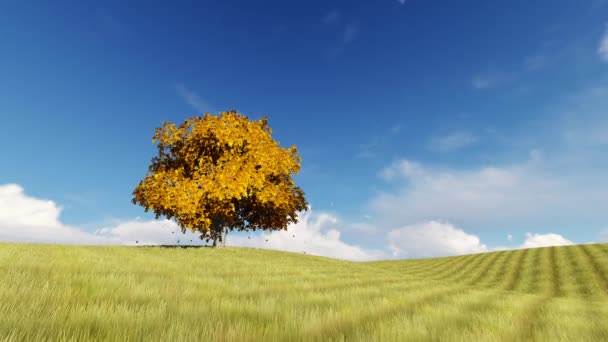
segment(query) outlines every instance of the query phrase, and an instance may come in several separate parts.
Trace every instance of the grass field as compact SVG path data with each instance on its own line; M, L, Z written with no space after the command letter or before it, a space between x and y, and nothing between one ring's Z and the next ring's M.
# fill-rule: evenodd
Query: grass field
M133 341L455 341L608 341L608 244L597 244L504 251L447 258L357 263L293 253L241 248L224 249L99 246L70 246L0 243L0 341L93 340Z

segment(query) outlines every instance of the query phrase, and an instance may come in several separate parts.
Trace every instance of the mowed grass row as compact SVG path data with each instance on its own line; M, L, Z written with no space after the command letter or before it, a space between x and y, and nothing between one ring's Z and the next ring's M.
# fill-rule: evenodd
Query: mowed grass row
M243 248L173 248L105 246L70 246L0 243L0 341L114 340L129 341L400 341L434 340L465 341L608 341L608 244L601 244L529 249L430 259L356 263L294 253Z

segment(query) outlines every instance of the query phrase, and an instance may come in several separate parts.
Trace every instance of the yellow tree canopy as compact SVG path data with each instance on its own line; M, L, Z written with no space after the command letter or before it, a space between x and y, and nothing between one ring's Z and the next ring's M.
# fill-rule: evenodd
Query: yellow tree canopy
M179 126L165 121L157 130L151 142L158 143L158 156L153 158L147 175L134 190L132 202L143 206L145 211L153 210L157 219L163 214L167 219L174 218L183 231L201 232L200 239L217 239L222 227L231 230L286 230L289 223L298 223L296 211L307 210L308 204L301 189L294 184L291 175L299 172L301 159L295 145L287 149L281 148L271 135L272 131L265 116L260 121L252 121L235 111L220 112L221 118L207 113L202 117L191 117Z

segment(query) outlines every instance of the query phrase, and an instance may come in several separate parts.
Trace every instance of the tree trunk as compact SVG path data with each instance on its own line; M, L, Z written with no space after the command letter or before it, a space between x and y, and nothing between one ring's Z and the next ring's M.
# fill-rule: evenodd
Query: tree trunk
M217 241L219 240L220 244L218 245L221 247L225 247L226 243L227 228L225 225L226 221L220 218L214 218L212 222L212 227L211 229L216 232L220 232L218 237L217 234L213 241L213 247L217 247L218 246Z
M221 240L221 246L224 247L226 246L226 242L227 230L225 226L222 227Z
M218 237L220 238L216 237L213 240L213 247L217 247L219 245L217 244L218 238L220 242L219 247L225 247L226 245L226 241L227 231L226 227L223 227L221 233L222 234Z

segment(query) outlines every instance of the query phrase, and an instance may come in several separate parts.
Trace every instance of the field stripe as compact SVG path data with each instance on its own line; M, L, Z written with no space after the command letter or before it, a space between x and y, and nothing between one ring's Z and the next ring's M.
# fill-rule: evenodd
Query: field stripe
M400 283L408 283L404 281L397 279L382 280L378 279L371 279L359 282L347 281L329 285L323 285L308 287L304 286L296 287L295 286L279 288L263 288L250 291L245 291L238 287L226 289L231 298L255 298L260 296L269 297L280 297L295 291L302 291L308 293L320 292L324 293L332 291L338 291L344 289L355 287L366 287L375 288L376 286Z
M387 271L400 274L412 275L414 276L418 274L422 270L427 270L427 272L430 267L432 269L430 261L429 263L424 260L416 261L400 262L396 265L392 265L374 264L367 265L370 269L375 270L381 269ZM438 261L433 262L435 263L442 262L447 262L443 260ZM452 261L447 258L447 261Z
M498 282L501 277L503 276L510 259L514 256L512 251L498 251L499 257L495 261L493 267L489 271L484 278L480 279L476 284L477 287L487 288Z
M566 246L561 250L564 251L565 257L569 262L568 269L569 273L574 279L577 286L577 295L584 297L589 296L593 294L591 290L585 281L581 276L581 274L583 271L574 255L574 250L573 246Z
M451 261L451 258L441 258L441 259L430 261L424 259L420 260L398 260L389 262L387 261L373 261L358 263L353 262L353 264L360 266L366 270L370 270L373 272L377 272L381 270L385 272L390 272L394 274L411 276L413 277L417 276L420 270L426 270L433 269L435 264Z
M423 262L415 263L411 266L406 269L406 273L416 276L420 275L431 270L436 270L444 265L455 261L450 258L446 258L444 259L436 260L432 262Z
M477 285L479 281L485 278L490 270L496 266L496 259L497 261L502 254L498 252L494 252L492 256L486 256L486 260L482 267L481 267L477 273L471 274L470 280L463 282L467 285Z
M513 270L509 273L505 279L506 283L504 287L505 290L513 290L516 286L519 280L521 273L522 266L524 259L529 252L529 249L523 249L517 251L517 259L514 261L515 263Z
M583 251L589 263L593 269L593 273L598 281L601 289L603 290L605 294L608 294L608 277L604 271L603 267L598 263L596 258L592 254L588 246L586 245L577 245L578 248Z
M504 261L501 266L499 271L486 285L486 287L495 288L500 288L499 284L503 284L503 283L507 282L509 274L508 269L514 265L517 261L517 259L524 250L518 250L516 251L512 251Z
M486 254L477 254L472 257L465 260L457 264L452 265L453 267L446 268L446 270L442 273L442 277L437 280L443 281L447 281L454 282L454 279L461 278L469 274L469 270L475 267L479 264L485 260Z
M447 270L452 270L455 268L459 268L480 256L482 254L471 254L467 255L464 255L456 256L449 259L453 259L449 263L445 263L436 269L437 273L446 271Z
M580 332L580 340L608 340L608 245L595 244L476 254L432 260L421 260L377 267L362 263L337 262L297 256L264 259L269 255L250 251L209 251L202 249L142 249L126 247L36 246L25 245L14 248L11 260L7 259L0 244L0 322L0 339L30 340L111 339L135 340L143 338L173 340L282 340L373 340L376 335L414 338L422 335L428 340L488 341L502 339L517 341L547 340L547 334L557 340L575 337ZM475 289L492 285L496 287L484 292ZM412 331L395 331L401 327L412 327Z
M589 244L591 245L586 245L589 250L589 251L593 256L596 261L597 265L602 269L602 272L607 279L608 277L608 250L606 254L603 253L601 245L595 244Z
M602 251L608 256L608 244L595 244L595 247L596 245L598 249Z
M595 246L597 249L602 251L608 255L608 243L596 243L591 245L591 246Z
M521 278L527 283L527 287L523 290L528 293L536 293L540 292L540 287L541 265L545 267L549 265L545 257L545 252L546 248L534 248L530 250L527 258L524 260ZM522 282L519 283L523 286Z
M548 248L550 255L550 266L552 281L552 286L551 293L553 297L559 297L562 295L561 290L561 283L562 281L560 275L560 267L557 262L556 253L556 248L557 247L553 246Z
M606 295L606 289L605 285L600 278L597 273L593 263L594 259L589 257L585 252L581 245L574 245L576 246L571 246L574 253L577 262L581 271L580 276L581 274L584 283L586 284L590 291L590 295L593 297Z
M320 292L324 293L332 291L337 291L354 287L369 288L374 288L385 285L402 283L407 284L415 284L424 281L427 287L430 284L439 284L438 281L431 280L422 278L414 279L401 278L393 275L381 278L374 274L370 274L361 281L346 280L330 284L323 282L302 282L288 286L278 288L276 287L264 287L256 289L252 291L246 291L239 287L225 287L223 290L233 298L242 298L246 299L260 296L269 297L276 297L288 294L294 291L307 293ZM313 286L306 286L310 283L319 285ZM284 282L277 283L278 286L285 284Z
M421 272L417 272L415 275L419 277L429 278L437 278L437 275L442 274L447 270L451 269L451 267L455 265L459 265L466 262L466 260L474 256L475 255L468 255L464 256L460 256L451 258L447 258L447 260L434 268L424 268Z
M232 298L248 299L262 297L269 298L280 297L293 292L300 292L309 294L316 293L328 293L358 287L362 292L371 289L393 287L403 289L412 290L427 287L433 283L425 279L420 279L416 281L409 281L401 279L385 279L371 278L367 280L359 282L343 282L328 285L324 284L320 284L316 286L294 286L279 288L264 288L251 291L245 291L241 288L230 288L225 292ZM341 295L336 293L336 296Z
M435 305L456 293L465 293L470 291L465 288L455 287L437 290L426 295L414 297L412 301L386 305L374 312L362 314L355 318L347 318L331 319L307 332L304 337L304 341L323 339L324 341L337 339L345 341L352 340L357 330L373 324L379 321L385 321L398 315L404 315L413 316L421 306Z
M439 281L442 279L442 275L451 269L452 266L461 264L466 263L466 259L473 257L473 255L465 255L467 256L462 256L450 258L449 262L442 263L442 266L435 268L428 268L414 275L417 277Z
M489 259L488 255L484 254L479 254L479 257L473 260L463 268L458 270L458 272L454 274L457 277L449 277L450 281L456 283L460 283L462 282L480 269L480 267L484 265Z

